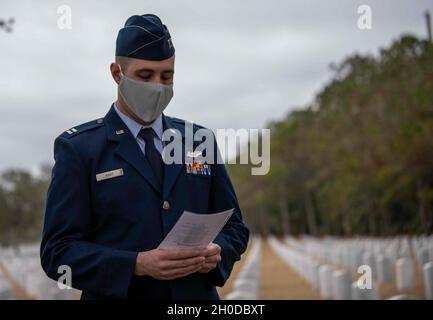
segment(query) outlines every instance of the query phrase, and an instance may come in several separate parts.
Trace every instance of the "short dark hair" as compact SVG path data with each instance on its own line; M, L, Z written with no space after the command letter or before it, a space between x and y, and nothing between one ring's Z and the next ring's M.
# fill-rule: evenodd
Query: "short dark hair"
M122 72L126 72L125 71L130 60L130 58L128 57L120 56L116 56L115 58L115 62L119 64L121 68Z

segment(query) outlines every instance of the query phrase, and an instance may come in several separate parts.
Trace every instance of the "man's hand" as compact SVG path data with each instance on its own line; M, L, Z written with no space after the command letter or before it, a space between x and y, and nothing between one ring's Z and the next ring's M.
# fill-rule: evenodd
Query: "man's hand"
M204 264L199 271L201 273L207 273L214 269L221 260L221 254L220 256L221 251L221 247L214 243L210 243L204 252L205 259L205 263Z
M159 280L171 280L189 275L202 269L205 264L205 254L209 250L197 249L165 250L158 249L154 249L149 251L139 252L136 262L135 274L141 276L150 276Z

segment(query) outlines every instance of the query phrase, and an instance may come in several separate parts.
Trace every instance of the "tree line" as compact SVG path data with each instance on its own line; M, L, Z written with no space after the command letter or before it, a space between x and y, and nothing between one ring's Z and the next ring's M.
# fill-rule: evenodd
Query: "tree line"
M332 79L316 96L313 103L300 110L294 111L281 121L271 123L271 165L269 174L264 176L251 176L249 165L235 165L229 167L245 218L254 231L265 234L269 233L357 235L389 235L405 233L431 233L433 226L433 51L431 43L406 34L375 55L353 54L337 65L331 65Z
M0 180L0 243L5 245L8 244L14 244L25 241L32 241L40 239L42 230L42 225L45 203L45 197L49 182L51 173L51 166L47 165L43 165L38 175L32 174L28 169L8 169L1 173Z

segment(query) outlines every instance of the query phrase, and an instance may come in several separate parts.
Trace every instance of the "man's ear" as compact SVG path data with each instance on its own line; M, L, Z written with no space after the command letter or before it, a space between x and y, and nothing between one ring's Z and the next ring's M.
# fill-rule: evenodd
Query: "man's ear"
M118 64L116 63L111 63L110 68L111 73L114 80L118 85L120 82L121 75L120 74L120 68Z

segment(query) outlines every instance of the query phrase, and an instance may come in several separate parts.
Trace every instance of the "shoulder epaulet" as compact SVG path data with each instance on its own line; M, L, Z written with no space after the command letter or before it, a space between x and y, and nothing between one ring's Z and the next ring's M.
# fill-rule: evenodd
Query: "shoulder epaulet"
M182 119L173 117L170 117L171 121L176 123L177 124L185 125L185 123L186 121Z
M176 123L180 124L184 126L187 121L188 120L184 120L179 118L171 117L171 120ZM207 128L203 126L196 123L193 123L195 129L201 129L199 128L207 129Z
M61 136L64 137L68 138L76 136L82 133L104 125L104 119L102 118L98 118L100 119L90 121L71 128L62 133Z

